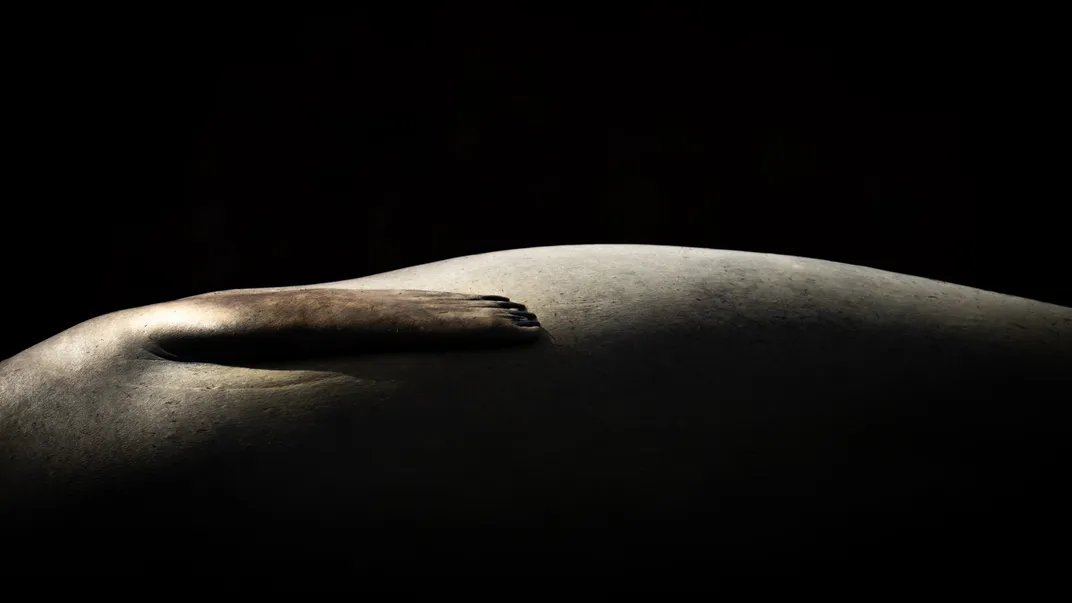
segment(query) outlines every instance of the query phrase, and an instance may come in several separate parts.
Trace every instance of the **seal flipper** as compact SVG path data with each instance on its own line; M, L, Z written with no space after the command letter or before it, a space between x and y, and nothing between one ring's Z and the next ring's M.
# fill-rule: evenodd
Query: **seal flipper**
M541 324L525 306L501 296L406 290L368 290L313 288L309 289L236 290L196 296L151 307L147 350L160 357L177 361L227 364L373 353L441 351L507 346L536 341Z

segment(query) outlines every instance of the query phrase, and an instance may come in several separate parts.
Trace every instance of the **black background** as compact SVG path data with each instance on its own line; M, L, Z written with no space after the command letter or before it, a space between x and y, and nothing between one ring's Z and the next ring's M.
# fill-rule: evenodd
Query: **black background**
M360 11L334 14L64 12L14 19L7 71L9 178L4 207L5 306L14 326L2 340L1 358L87 318L114 310L217 289L301 284L351 278L460 255L529 246L607 242L669 244L792 254L869 265L1072 306L1064 265L1064 111L1061 38L1046 28L1055 19L1036 14L1020 23L1006 15L783 15L780 23L687 12L562 14L455 6L393 14Z

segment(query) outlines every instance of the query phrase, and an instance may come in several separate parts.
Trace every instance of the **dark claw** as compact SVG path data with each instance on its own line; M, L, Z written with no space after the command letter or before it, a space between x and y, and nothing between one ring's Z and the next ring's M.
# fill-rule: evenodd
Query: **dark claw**
M508 302L509 298L507 297L491 295L485 295L477 297L478 299L491 301L499 301Z
M511 316L515 318L522 318L530 320L535 320L537 316L533 313L514 310L510 312Z
M539 327L540 325L539 321L529 321L519 321L514 324L524 327Z
M527 310L526 305L514 302L498 302L497 306L501 308L521 310Z

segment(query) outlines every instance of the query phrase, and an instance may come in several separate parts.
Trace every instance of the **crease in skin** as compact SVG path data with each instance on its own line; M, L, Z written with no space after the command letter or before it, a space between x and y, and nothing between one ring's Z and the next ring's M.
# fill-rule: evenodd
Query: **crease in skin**
M372 382L342 373L296 368L258 368L231 366L208 363L181 363L185 370L180 370L174 362L164 359L138 359L123 362L129 366L143 365L135 374L137 378L120 381L118 385L137 389L194 391L211 389L232 390L275 390L324 384L333 381L343 382L351 381L358 386ZM170 383L180 379L180 384ZM220 383L230 384L221 388ZM235 386L236 382L245 385Z

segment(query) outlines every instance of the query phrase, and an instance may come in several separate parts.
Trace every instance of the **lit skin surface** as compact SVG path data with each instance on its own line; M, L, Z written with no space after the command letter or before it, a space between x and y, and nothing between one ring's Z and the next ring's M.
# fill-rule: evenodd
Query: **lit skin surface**
M1013 493L1042 498L1046 475L1067 461L1063 416L1072 357L1072 309L903 275L803 258L673 247L596 245L515 250L460 258L340 283L206 295L107 315L71 329L0 364L0 463L5 521L35 528L30 537L45 541L85 529L94 537L69 537L80 544L127 533L114 526L135 525L138 546L182 537L249 558L433 565L460 559L459 543L482 543L471 572L511 557L509 552L551 549L578 569L598 560L619 569L677 559L699 541L710 558L742 562L802 554L859 556L864 545L914 533L910 527L980 513L993 519ZM538 565L513 564L512 571L540 573Z
M5 466L5 478L22 479L25 487L92 478L111 467L150 468L163 451L150 426L174 419L166 405L133 404L131 380L161 370L179 373L185 366L211 389L276 387L273 374L243 378L225 374L208 386L213 369L232 370L253 363L324 357L346 357L389 352L442 352L498 348L535 342L540 324L524 305L500 296L405 290L363 290L323 288L240 290L212 293L110 314L81 324L5 362L2 368L6 377L3 432L8 455L29 461L21 451L48 446L34 461ZM202 420L244 422L260 420L256 413L205 400L194 409ZM99 391L99 385L126 387L118 400L114 390ZM41 442L50 433L49 445Z

